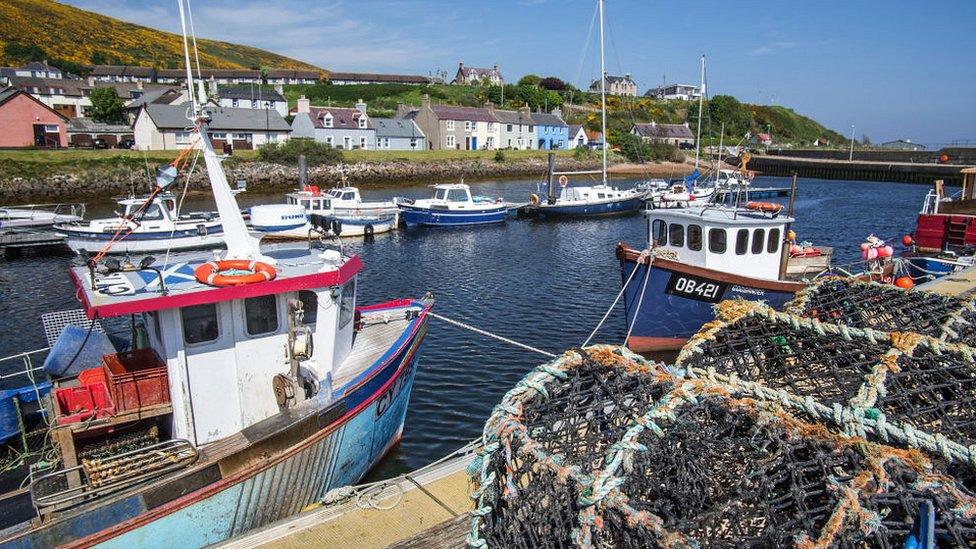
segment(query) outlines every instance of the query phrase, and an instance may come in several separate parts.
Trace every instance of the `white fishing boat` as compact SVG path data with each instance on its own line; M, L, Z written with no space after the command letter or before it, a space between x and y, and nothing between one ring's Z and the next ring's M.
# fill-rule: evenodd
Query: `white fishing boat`
M104 248L109 242L113 243L108 253L116 254L147 253L217 247L223 245L221 224L218 216L212 212L182 214L178 213L176 196L168 192L155 195L147 204L147 197L133 197L117 200L122 209L115 217L96 219L85 222L61 223L54 225L56 232L64 236L67 245L74 251L97 251Z
M56 224L82 221L85 211L85 205L80 203L67 203L65 204L33 204L4 206L0 207L0 230L6 230L29 229L33 230L50 228Z
M330 230L334 235L342 237L371 237L376 234L388 232L396 227L397 215L336 214L328 205L330 199L325 196L297 199L292 199L290 194L287 204L260 205L250 208L250 227L253 232L269 240L307 239L313 227L312 216L321 216L328 220Z
M393 201L363 201L358 188L349 186L331 188L326 192L331 198L331 204L334 214L338 216L365 216L383 217L394 215L399 215L399 209Z

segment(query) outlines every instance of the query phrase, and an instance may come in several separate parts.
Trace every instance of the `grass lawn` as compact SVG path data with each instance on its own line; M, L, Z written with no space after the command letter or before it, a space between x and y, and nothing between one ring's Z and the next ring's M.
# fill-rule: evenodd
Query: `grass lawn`
M349 163L365 162L401 161L406 162L432 162L450 160L479 159L494 160L497 151L491 150L466 151L460 150L404 151L352 150L343 152L344 159ZM504 150L505 161L535 158L546 158L548 151L540 150ZM554 151L558 157L571 157L574 151Z
M150 163L169 162L177 156L178 151L141 151L117 149L94 150L88 149L62 149L60 150L0 150L0 162L4 161L38 163L64 164L94 162L110 162L127 163L131 161L143 161L147 158ZM256 157L256 151L236 151L235 156L250 159Z

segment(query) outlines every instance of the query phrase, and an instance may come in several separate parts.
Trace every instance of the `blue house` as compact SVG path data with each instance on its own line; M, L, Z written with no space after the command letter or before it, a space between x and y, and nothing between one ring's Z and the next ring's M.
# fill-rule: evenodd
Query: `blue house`
M536 133L536 148L542 150L567 150L570 148L569 141L569 129L567 124L562 118L562 114L561 109L557 108L550 113L532 113L532 118L535 123Z

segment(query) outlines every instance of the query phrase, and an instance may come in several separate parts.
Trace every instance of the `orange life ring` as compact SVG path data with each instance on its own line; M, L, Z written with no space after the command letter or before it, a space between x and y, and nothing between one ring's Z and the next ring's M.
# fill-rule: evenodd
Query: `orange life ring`
M201 283L213 286L221 287L242 285L256 283L271 280L276 277L276 271L274 267L266 263L247 260L223 260L203 264L195 269L195 277ZM248 274L222 274L229 270L248 271Z
M558 182L561 187L566 187L568 184L568 177L564 175L560 175Z
M751 210L764 212L771 213L777 213L784 207L780 204L768 202L759 202L751 201L746 203L746 208Z

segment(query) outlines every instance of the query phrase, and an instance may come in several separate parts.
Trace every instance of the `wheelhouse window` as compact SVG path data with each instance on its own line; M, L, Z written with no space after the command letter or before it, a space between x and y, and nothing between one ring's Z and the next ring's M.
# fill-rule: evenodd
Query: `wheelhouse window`
M701 226L693 224L688 226L687 231L688 248L693 251L699 251L702 249L703 241L703 234Z
M677 223L673 223L668 227L669 240L669 244L674 247L684 247L684 226Z
M727 248L727 237L725 229L715 228L709 230L709 251L718 254L722 254L726 252Z
M187 344L198 344L216 340L219 336L219 329L217 304L207 304L183 307L181 313L184 339Z
M247 334L253 336L276 332L279 324L278 319L277 301L274 295L268 295L244 299L245 326Z
M159 220L163 219L163 215L161 210L157 204L153 204L149 206L141 217L142 220L146 221Z
M652 236L654 243L661 245L667 243L667 224L662 220L653 220L652 227Z
M339 329L344 328L354 318L355 306L356 278L354 278L343 286L341 292L339 318L338 325Z
M467 194L464 190L460 189L457 189L449 191L448 196L448 200L452 202L467 202Z
M298 300L302 303L303 313L303 322L307 325L315 324L317 319L317 295L315 292L307 290L302 290L298 292Z
M751 250L752 254L762 254L765 242L765 229L759 228L754 230L752 237L752 241Z
M740 229L737 231L736 238L735 251L736 255L742 255L746 254L748 248L749 234L749 229Z
M767 252L773 254L771 253L776 253L779 251L780 241L780 228L774 228L769 230L767 245Z

